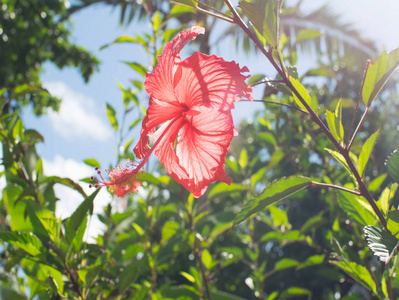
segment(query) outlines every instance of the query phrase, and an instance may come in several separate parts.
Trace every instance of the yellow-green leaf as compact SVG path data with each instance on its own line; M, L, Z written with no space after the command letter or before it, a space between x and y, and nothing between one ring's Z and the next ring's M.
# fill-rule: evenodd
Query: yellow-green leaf
M374 147L377 137L379 133L379 130L377 130L374 134L369 137L363 146L359 157L359 175L362 176L363 176L364 170L367 163Z

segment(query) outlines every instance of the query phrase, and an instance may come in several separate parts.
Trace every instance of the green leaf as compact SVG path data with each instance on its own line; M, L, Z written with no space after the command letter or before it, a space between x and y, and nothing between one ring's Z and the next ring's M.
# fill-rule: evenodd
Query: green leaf
M71 244L76 232L83 222L88 214L92 215L93 213L93 204L94 200L98 193L99 193L100 189L96 189L92 194L85 198L85 199L78 207L73 213L66 221L65 226L65 234L67 238L67 239Z
M116 132L118 129L118 122L116 118L116 112L114 108L108 103L106 103L106 112L111 125Z
M391 187L386 187L381 194L378 201L377 200L377 204L381 211L383 212L384 216L387 216L388 215L389 207L391 206L392 202L392 200L395 194L399 184L395 183L390 186Z
M343 167L347 170L350 175L354 175L353 174L346 161L343 155L338 152L332 150L327 148L323 148L332 155Z
M384 51L381 56L381 57L377 59L375 63L369 66L364 83L362 91L362 97L364 102L367 107L369 107L386 83L392 74L399 63L399 48L398 48L388 53Z
M308 257L305 261L301 263L297 266L296 270L299 270L308 267L321 264L323 263L325 259L325 255L323 254L319 255L315 255Z
M152 23L152 28L154 32L158 32L161 27L162 21L161 13L158 9L153 15L151 19Z
M398 236L399 232L399 210L395 210L393 211L389 211L388 214L387 226L390 231L396 236Z
M120 43L138 43L144 45L146 44L145 40L140 36L135 37L125 36L127 35L123 35L121 36L113 41L113 42L102 46L101 48L100 46L100 50L102 50L108 47L113 44Z
M274 270L278 271L281 270L287 269L289 268L296 267L299 263L298 261L293 259L288 258L284 258L280 260L275 264Z
M273 0L252 0L251 3L244 1L239 2L239 6L242 10L242 12L246 15L253 26L258 37L264 45L269 44L272 46L277 46L277 28L279 4L279 1Z
M331 261L332 264L337 266L346 273L357 281L357 282L373 292L376 292L376 285L372 278L372 277L369 272L365 267L354 262L336 261Z
M197 6L197 2L194 0L171 0L171 2L184 5L194 8L198 7Z
M193 4L194 6L178 5L174 5L170 11L168 15L168 19L174 18L187 13L195 13L195 8L194 10L195 5L196 5L193 0Z
M277 142L274 136L273 135L273 134L266 132L262 132L258 134L258 137L264 140L268 143L272 145L272 146L276 146L277 144Z
M385 163L389 174L394 181L399 183L399 151L395 150L387 160Z
M162 233L161 244L164 245L165 245L168 240L176 234L179 229L179 224L173 221L166 221L162 228Z
M126 266L120 274L119 276L119 280L117 285L118 291L122 294L128 289L130 285L136 281L144 267L144 259L138 261L134 261L130 264Z
M295 43L297 44L303 41L320 37L322 34L320 31L312 29L301 29L296 36L296 38Z
M39 255L41 252L42 244L38 238L34 235L31 233L9 232L3 232L5 233L0 233L0 238L1 240L9 243L25 251L30 254L30 255L35 256Z
M202 252L202 258L201 256L202 262L207 269L209 270L211 269L213 264L212 263L212 258L208 250L206 249L205 248Z
M365 234L366 242L368 246L375 256L377 256L381 262L383 262L386 266L390 262L394 254L395 250L399 243L399 240L391 234L375 226L368 225L363 228Z
M280 296L282 300L283 299L291 298L295 298L298 296L304 296L306 295L310 297L312 294L313 293L309 290L301 287L289 287L289 288L283 291Z
M364 171L365 167L373 150L377 137L379 133L378 129L376 132L369 137L363 146L359 157L359 174L362 178Z
M208 196L209 199L211 199L231 194L231 193L236 192L245 191L249 189L250 188L242 184L232 183L229 185L223 182L219 182L221 183L216 184L211 190Z
M244 169L245 169L248 164L248 154L246 149L244 147L241 151L240 156L238 162L241 168Z
M186 272L182 271L179 273L189 281L193 283L195 282L195 278L190 274Z
M99 162L96 159L92 158L88 158L90 159L85 159L83 162L87 165L92 167L96 167L100 168L101 167Z
M265 188L261 194L256 197L251 199L245 203L242 209L235 218L232 225L236 225L263 209L269 205L278 201L284 199L301 190L311 185L311 181L309 178L298 176L293 176L291 177L285 178L272 182L269 186Z
M146 67L139 63L135 62L124 62L125 64L129 66L138 73L144 77L145 77L148 70Z
M69 178L63 178L56 176L49 176L51 177L47 177L42 181L44 182L48 182L52 184L57 184L55 183L61 184L68 187L73 189L80 193L83 197L86 197L87 196L83 189L80 185Z
M312 99L305 87L300 83L300 81L290 76L289 78L291 83L295 89L301 96L303 99L308 105L308 106L312 108L312 110L316 110L312 107ZM292 96L293 96L295 101L299 107L306 111L308 111L306 108L294 92L292 92Z
M346 192L342 191L337 192L338 198L338 202L342 209L355 221L361 225L364 226L371 224L378 224L378 218L372 208L370 204L362 197Z

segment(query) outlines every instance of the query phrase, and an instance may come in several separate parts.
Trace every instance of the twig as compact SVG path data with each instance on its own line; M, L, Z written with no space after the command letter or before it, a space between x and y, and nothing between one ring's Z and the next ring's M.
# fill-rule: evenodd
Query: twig
M331 184L321 183L312 181L311 185L314 186L324 187L331 188L344 191L358 196L362 196L361 195L360 193L343 187Z
M72 272L68 266L66 262L65 264L66 269L69 279L70 279L75 291L76 291L81 298L83 300L85 299L80 289L79 285L75 279L72 273Z
M311 108L306 102L302 96L291 83L284 71L279 68L272 55L271 52L267 51L265 48L257 38L250 30L231 3L230 0L224 0L225 3L229 8L233 15L233 18L237 25L241 27L244 31L267 58L282 78L284 82L287 86L305 107L313 121L319 126L334 145L335 147L344 157L359 186L360 195L366 199L372 207L386 231L390 232L387 227L387 222L378 208L375 202L355 167L349 155L349 151L340 145L320 118ZM278 57L280 54L278 51L277 53ZM281 58L279 58L280 62Z
M252 101L245 99L241 99L240 102L261 102L271 104L273 104L286 107L293 109L294 109L303 113L307 115L308 113L304 110L298 107L291 105L283 103L271 101L265 100L252 100Z
M360 105L360 101L362 97L362 92L364 85L365 80L369 66L370 66L371 62L370 60L367 60L367 62L363 75L363 77L357 99L355 110L353 114L350 127L348 136L348 140L347 144L349 144L349 139L352 134L352 132L354 125L355 120L359 105Z
M366 116L369 111L369 106L367 106L365 111L354 133L353 134L351 139L349 143L346 148L348 152L349 150L350 152L351 147L358 132L364 121Z

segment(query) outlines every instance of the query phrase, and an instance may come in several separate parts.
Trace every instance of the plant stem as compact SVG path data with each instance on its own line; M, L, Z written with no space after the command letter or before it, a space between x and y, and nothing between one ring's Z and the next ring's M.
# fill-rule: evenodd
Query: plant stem
M365 119L365 118L369 111L369 107L367 106L365 111L354 133L353 134L351 139L349 143L346 148L348 152L349 151L350 151L352 145L357 134Z
M301 112L305 114L309 114L306 111L298 107L291 105L283 103L271 101L265 100L252 100L252 101L245 99L241 99L240 102L244 101L247 102L259 102L271 104L287 107L293 109L294 109Z
M344 191L358 196L361 196L361 193L359 192L354 191L343 187L331 184L321 183L312 181L312 184L310 185L315 186L331 188Z
M65 264L66 269L69 279L70 279L75 291L76 291L81 298L83 300L85 299L81 291L78 283L75 279L72 273L72 272L68 266L66 262Z
M233 14L233 18L237 25L243 29L248 36L261 51L270 62L282 78L287 87L291 90L304 106L308 112L312 120L319 126L334 145L337 150L343 155L351 171L355 177L359 187L360 195L366 199L372 207L386 231L390 232L387 228L387 222L383 216L355 167L349 155L349 150L341 146L339 142L335 139L327 127L315 112L314 112L301 95L292 84L286 74L276 63L271 52L272 48L268 52L259 40L251 31L245 23L229 0L223 0ZM281 65L282 62L279 51L277 51Z
M348 142L347 142L349 145L349 138L352 134L352 132L354 125L356 116L360 102L360 101L362 97L362 92L364 85L365 80L369 66L370 66L371 62L370 60L367 60L367 63L364 71L360 89L358 95L356 103L355 112L354 110L353 114L349 131L348 138Z

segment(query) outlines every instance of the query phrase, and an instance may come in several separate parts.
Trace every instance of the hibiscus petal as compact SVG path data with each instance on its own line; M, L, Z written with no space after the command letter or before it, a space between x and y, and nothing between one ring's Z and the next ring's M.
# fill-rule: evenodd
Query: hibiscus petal
M201 196L206 190L210 183L216 181L222 181L231 184L231 178L226 178L226 174L224 170L224 164L226 155L229 150L229 146L234 134L234 128L232 116L230 111L216 111L210 108L201 107L201 114L196 116L188 117L189 121L181 130L179 134L179 139L176 148L176 154L179 160L179 164L187 173L188 177L173 178L184 186L197 197Z
M234 102L239 100L244 97L252 101L252 88L245 83L245 79L250 76L241 75L244 72L249 72L247 67L240 68L238 64L234 61L228 62L221 58L214 55L209 56L196 51L193 55L182 61L179 65L178 73L181 78L175 88L176 95L180 102L184 103L190 108L197 105L202 105L223 111L234 108Z
M177 101L174 92L174 77L177 67L180 62L179 54L182 48L191 40L195 39L199 34L203 34L205 31L204 27L194 26L191 29L185 32L181 32L172 42L167 43L163 52L159 57L159 61L153 72L146 75L145 87L148 93L153 97L165 101L172 102Z
M137 158L142 159L150 148L149 147L149 134L154 132L156 127L162 123L173 118L181 116L182 112L187 109L178 102L167 102L159 100L154 98L150 98L149 108L147 109L147 114L142 123L142 128L140 136L140 140L134 149L134 153L136 154Z

